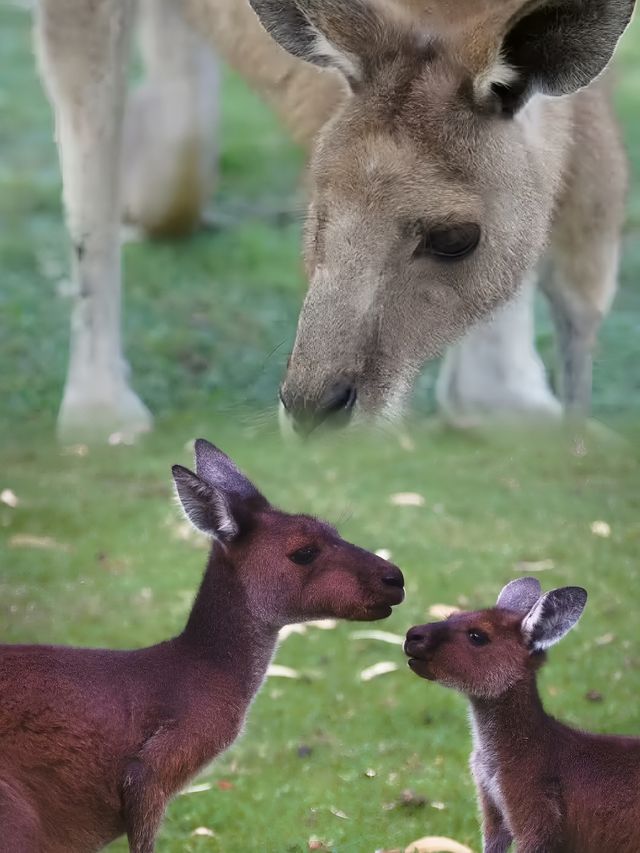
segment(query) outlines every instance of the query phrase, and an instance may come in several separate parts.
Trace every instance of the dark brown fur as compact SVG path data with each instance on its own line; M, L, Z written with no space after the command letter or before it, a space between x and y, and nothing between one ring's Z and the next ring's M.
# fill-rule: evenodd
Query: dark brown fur
M403 597L401 572L386 561L343 540L332 527L311 517L285 514L271 507L224 455L205 442L197 442L198 476L176 466L174 473L179 490L198 482L204 495L198 518L191 515L200 494L190 493L184 507L195 521L210 520L212 529L219 523L221 502L236 526L235 534L221 528L213 544L203 581L184 631L177 637L149 648L127 651L45 646L0 646L0 853L78 853L97 850L126 831L133 853L150 853L168 800L203 766L231 744L238 735L251 702L264 677L282 624L329 616L360 620L384 618ZM311 545L319 553L307 566L292 562L291 555Z
M412 670L425 679L434 680L465 693L470 700L475 749L471 761L483 817L484 853L505 853L514 840L519 853L638 853L640 849L640 739L588 733L569 727L545 713L536 686L536 673L546 657L544 651L533 651L522 634L523 613L499 608L454 615L444 622L415 627L408 632L405 648ZM470 640L470 632L483 631L490 640L483 646L474 646Z

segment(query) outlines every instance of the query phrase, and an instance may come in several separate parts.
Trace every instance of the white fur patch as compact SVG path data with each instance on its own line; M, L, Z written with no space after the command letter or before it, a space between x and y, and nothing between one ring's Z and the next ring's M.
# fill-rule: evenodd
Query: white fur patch
M481 73L476 79L474 85L476 96L481 99L489 95L494 84L507 87L516 81L518 77L517 71L506 63L501 56L498 56L494 64Z
M474 748L471 758L471 766L476 783L483 791L500 813L505 824L509 828L508 814L499 778L498 759L496 754L492 747L493 726L485 721L482 725L471 711L470 720Z
M362 77L360 61L355 55L340 50L333 45L323 34L318 32L315 36L315 43L313 48L313 52L316 56L329 59L332 65L342 72L346 77L358 80Z

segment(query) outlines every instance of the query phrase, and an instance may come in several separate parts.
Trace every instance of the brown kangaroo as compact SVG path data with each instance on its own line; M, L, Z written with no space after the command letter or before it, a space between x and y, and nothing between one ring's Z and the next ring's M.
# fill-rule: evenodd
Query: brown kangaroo
M543 594L537 579L523 577L505 586L493 609L453 614L446 621L410 628L404 645L411 669L421 677L461 691L470 699L474 750L470 759L483 817L484 853L505 853L515 840L518 853L638 853L640 849L640 739L594 734L570 728L545 713L536 686L536 674L545 660L545 650L560 640L580 619L588 594L580 587L566 587Z
M273 508L227 456L203 439L196 442L196 474L176 464L172 470L178 497L191 523L214 538L206 570L185 629L178 637L148 648L126 651L46 646L0 646L0 853L78 853L97 850L126 832L132 853L150 853L169 799L205 764L231 745L239 734L249 707L264 678L282 626L290 622L327 617L370 621L387 617L404 596L402 572L392 564L342 539L330 525L305 515L290 515Z

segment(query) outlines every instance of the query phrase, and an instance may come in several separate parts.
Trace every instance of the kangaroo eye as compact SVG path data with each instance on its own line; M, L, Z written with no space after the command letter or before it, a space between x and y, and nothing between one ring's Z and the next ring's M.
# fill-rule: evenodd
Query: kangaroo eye
M414 252L414 257L433 257L439 260L447 261L459 260L471 254L479 244L481 233L480 227L475 223L463 223L455 225L434 227L425 231L422 236L420 242Z
M489 643L490 639L488 635L484 632L480 630L476 629L472 629L468 631L468 636L469 640L473 645L478 646L483 646Z
M297 550L288 555L288 558L297 565L308 565L319 555L319 549L313 546L307 546Z

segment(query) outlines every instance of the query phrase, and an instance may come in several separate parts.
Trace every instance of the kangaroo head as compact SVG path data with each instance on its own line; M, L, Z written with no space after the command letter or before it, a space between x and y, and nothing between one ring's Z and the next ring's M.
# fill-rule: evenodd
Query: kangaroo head
M634 0L554 0L550 2L507 2L480 21L475 14L467 27L445 27L427 31L422 18L397 11L406 3L385 4L353 0L250 0L271 36L292 54L342 73L351 93L318 137L311 163L311 197L306 228L305 257L309 283L281 396L286 415L301 432L327 419L344 423L354 415L393 415L401 409L422 366L515 293L525 272L535 265L546 243L571 132L571 115L559 98L586 85L604 69L632 12Z
M298 621L330 617L369 621L387 617L404 598L404 580L401 571L388 561L343 539L331 525L307 515L285 513L271 505L249 480L224 453L205 440L196 441L196 474L178 465L173 467L174 481L179 499L188 518L196 528L214 538L212 561L223 559L233 574L233 583L241 588L251 614L257 622L275 627Z

